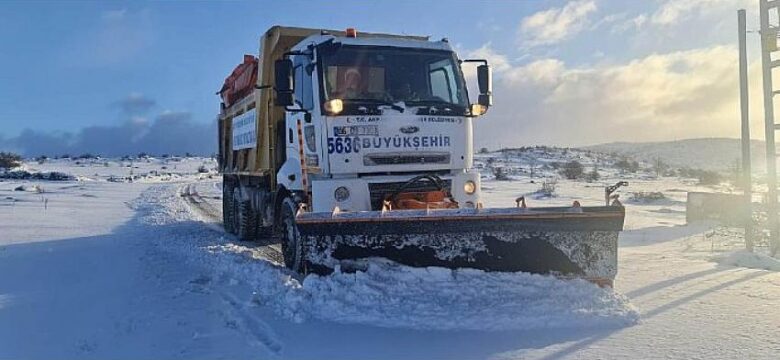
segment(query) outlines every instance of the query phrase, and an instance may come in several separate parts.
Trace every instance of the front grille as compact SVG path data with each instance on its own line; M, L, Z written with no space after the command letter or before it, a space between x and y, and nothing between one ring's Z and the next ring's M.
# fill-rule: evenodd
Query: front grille
M369 154L364 156L364 165L367 166L393 165L408 164L450 164L450 153L418 153L414 154L402 153L380 153L378 154Z
M391 182L389 183L370 183L368 184L370 195L372 210L381 210L383 201L385 197L393 193L406 183L404 182ZM421 180L407 187L405 191L416 192L434 191L439 189L432 183L425 180ZM441 180L445 191L449 193L451 189L451 180Z

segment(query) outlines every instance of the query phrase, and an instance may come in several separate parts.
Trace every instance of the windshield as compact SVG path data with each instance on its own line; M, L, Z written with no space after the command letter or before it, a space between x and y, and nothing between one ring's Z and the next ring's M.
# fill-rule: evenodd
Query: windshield
M452 52L445 51L387 48L374 48L342 46L333 50L321 52L324 100L341 99L347 102L395 103L402 102L411 106L452 105L465 108L467 104L467 96L461 74Z

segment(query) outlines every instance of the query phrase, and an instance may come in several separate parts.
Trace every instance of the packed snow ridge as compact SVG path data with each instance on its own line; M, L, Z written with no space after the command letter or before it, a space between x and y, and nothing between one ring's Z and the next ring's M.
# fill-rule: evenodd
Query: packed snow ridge
M366 272L340 273L326 277L310 276L303 281L300 294L308 300L306 312L316 318L329 321L368 324L379 326L424 329L441 329L498 330L602 326L603 325L629 325L638 321L638 315L625 298L611 290L601 289L582 280L565 281L546 276L529 274L491 273L470 269L451 270L442 268L413 268L402 266L371 264Z
M712 257L712 260L721 264L725 265L773 271L780 271L780 260L770 256L762 254L746 251L748 250L740 250L721 254Z

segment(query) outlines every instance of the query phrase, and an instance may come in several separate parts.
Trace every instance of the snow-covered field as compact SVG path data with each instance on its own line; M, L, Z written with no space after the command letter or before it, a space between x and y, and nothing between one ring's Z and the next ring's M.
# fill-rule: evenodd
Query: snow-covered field
M620 236L619 273L614 290L603 289L579 280L565 281L539 275L487 273L473 270L413 269L375 260L366 271L300 279L279 264L278 246L259 242L242 243L221 231L220 177L198 172L198 167L214 168L212 160L196 159L80 162L62 160L26 165L29 171L58 171L74 175L77 181L0 180L0 358L186 358L403 359L560 358L777 358L779 351L777 302L780 297L780 266L777 260L743 252L739 232L709 224L685 225L685 197L688 190L708 190L687 179L655 178L647 174L622 174L606 166L599 169L602 178L593 182L558 180L553 197L537 196L540 184L555 173L540 164L532 179L523 158L495 159L510 170L511 181L496 181L488 174L483 180L485 206L513 206L515 197L526 194L530 206L567 205L576 199L587 205L603 203L603 186L625 178L632 183L620 196L627 209L626 230ZM664 200L646 201L631 197L630 192L661 191ZM600 161L575 152L557 158L577 157L589 168ZM490 155L479 155L482 164Z

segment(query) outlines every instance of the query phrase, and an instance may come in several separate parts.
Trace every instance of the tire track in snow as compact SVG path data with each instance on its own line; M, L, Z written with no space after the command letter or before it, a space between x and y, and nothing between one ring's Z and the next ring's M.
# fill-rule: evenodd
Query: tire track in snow
M182 185L178 190L179 195L185 202L191 211L203 221L207 225L214 230L224 232L224 228L222 224L222 215L221 204L216 204L213 198L208 197L204 197L199 194L197 187L199 183L190 183ZM245 248L253 254L268 260L276 264L283 264L283 257L278 239L268 238L252 241L230 241L237 245ZM210 186L216 189L217 182L211 182ZM232 237L232 235L225 233L225 236Z
M227 291L218 292L229 309L226 315L228 317L240 326L244 333L251 337L253 345L259 345L264 347L274 354L279 355L283 348L283 343L278 340L274 331L269 325L256 316L253 315L250 309L235 296Z
M221 210L218 209L215 204L205 200L197 191L196 183L188 183L179 188L179 194L198 215L211 221L216 223L220 222L221 214Z
M196 290L185 290L186 293L214 294L218 303L218 313L228 328L238 333L247 344L258 349L262 348L274 357L278 357L284 345L272 327L262 320L253 308L253 296L243 293L244 287L236 286L240 283L234 278L235 274L218 265L220 260L210 248L223 246L231 247L230 253L236 257L222 259L230 262L243 261L260 263L267 261L256 257L257 252L236 243L230 235L219 236L225 232L218 220L221 216L218 205L206 200L207 196L201 196L197 190L198 183L190 183L177 186L161 186L150 189L137 203L140 209L144 209L150 225L174 224L170 232L161 236L166 239L163 249L174 251L187 257L189 261L200 266L207 264L204 270L206 274L188 282ZM193 255L207 256L217 263L207 263L204 258L190 257ZM223 277L208 273L215 271ZM188 224L192 219L197 222Z

